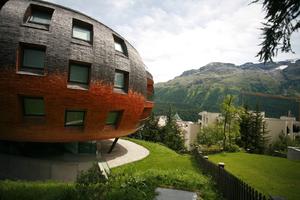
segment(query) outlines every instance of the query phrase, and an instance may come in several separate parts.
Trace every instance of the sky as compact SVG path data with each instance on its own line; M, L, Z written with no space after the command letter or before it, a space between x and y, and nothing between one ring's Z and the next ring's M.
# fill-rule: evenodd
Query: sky
M261 29L264 16L261 4L249 4L252 0L47 0L79 11L88 15L108 26L120 34L135 47L141 56L148 69L153 75L155 83L168 81L179 75L186 70L197 69L211 62L222 62L233 63L239 65L248 62L258 62L256 55L260 49L259 45L261 41ZM292 47L295 53L283 54L279 54L273 61L300 58L300 32L292 34Z

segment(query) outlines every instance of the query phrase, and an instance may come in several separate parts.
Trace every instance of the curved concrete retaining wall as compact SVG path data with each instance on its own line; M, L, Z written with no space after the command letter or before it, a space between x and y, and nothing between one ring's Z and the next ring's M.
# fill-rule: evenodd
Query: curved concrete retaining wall
M290 160L300 160L300 149L299 149L295 147L288 147L287 159L288 158Z
M79 155L59 158L54 160L47 160L31 158L20 156L10 155L4 154L0 154L0 179L12 179L35 180L55 180L67 182L71 182L76 180L77 173L81 171L89 169L92 165L94 161L95 163L97 160L96 156Z

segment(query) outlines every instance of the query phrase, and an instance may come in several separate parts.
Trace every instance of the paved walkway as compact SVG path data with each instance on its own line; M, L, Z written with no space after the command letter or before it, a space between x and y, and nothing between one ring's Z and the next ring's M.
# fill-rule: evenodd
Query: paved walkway
M156 200L197 200L197 194L194 192L185 191L181 190L170 189L162 188L158 188L154 191L158 193L158 197L157 195Z
M119 139L115 147L111 153L109 154L107 153L112 144L114 140L110 139L111 140L104 140L100 142L101 148L101 154L104 159L108 164L110 168L116 167L122 165L143 159L149 155L149 151L145 148L139 145L134 143L127 140Z

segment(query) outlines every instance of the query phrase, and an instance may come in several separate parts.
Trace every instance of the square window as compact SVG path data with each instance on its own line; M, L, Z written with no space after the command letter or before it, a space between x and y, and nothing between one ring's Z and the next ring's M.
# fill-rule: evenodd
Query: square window
M93 26L90 24L77 20L73 19L73 23L72 36L74 38L82 40L89 42L93 41L92 40Z
M114 35L113 34L114 42L114 46L116 51L120 52L126 56L128 56L126 45L123 39L120 38Z
M118 123L121 117L122 111L113 111L109 112L109 113L106 120L106 125L111 125L116 126Z
M127 92L128 90L128 72L123 71L119 70L117 70L115 71L114 84L114 89L118 91Z
M41 97L24 97L22 98L23 102L23 110L24 116L44 116L45 114L45 110L44 99Z
M84 126L85 112L85 111L66 110L65 115L65 126Z
M34 10L33 9L32 14L29 19L29 22L36 23L40 24L49 25L51 20L52 15L50 13L44 12L38 10Z
M87 85L89 84L90 74L90 66L86 64L80 64L72 63L70 64L69 73L69 82L82 84Z
M46 50L36 47L23 47L23 49L22 54L23 52L21 68L24 69L28 68L31 69L44 70L45 51Z
M31 4L27 11L25 15L25 17L29 23L33 23L38 24L45 25L48 27L49 27L54 10L54 9L49 8L37 5L35 5Z

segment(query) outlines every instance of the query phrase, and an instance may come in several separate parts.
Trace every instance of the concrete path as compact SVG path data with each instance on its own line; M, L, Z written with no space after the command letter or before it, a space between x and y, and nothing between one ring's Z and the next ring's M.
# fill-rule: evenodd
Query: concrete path
M158 200L197 200L197 194L195 192L191 192L180 190L170 189L162 188L158 188L154 191L159 194L158 195L155 199Z
M116 167L122 165L143 159L149 155L149 151L145 148L139 145L134 143L127 140L119 139L115 147L111 153L109 154L107 153L113 142L113 138L109 140L104 140L100 142L101 154L104 159L108 164L110 168Z

